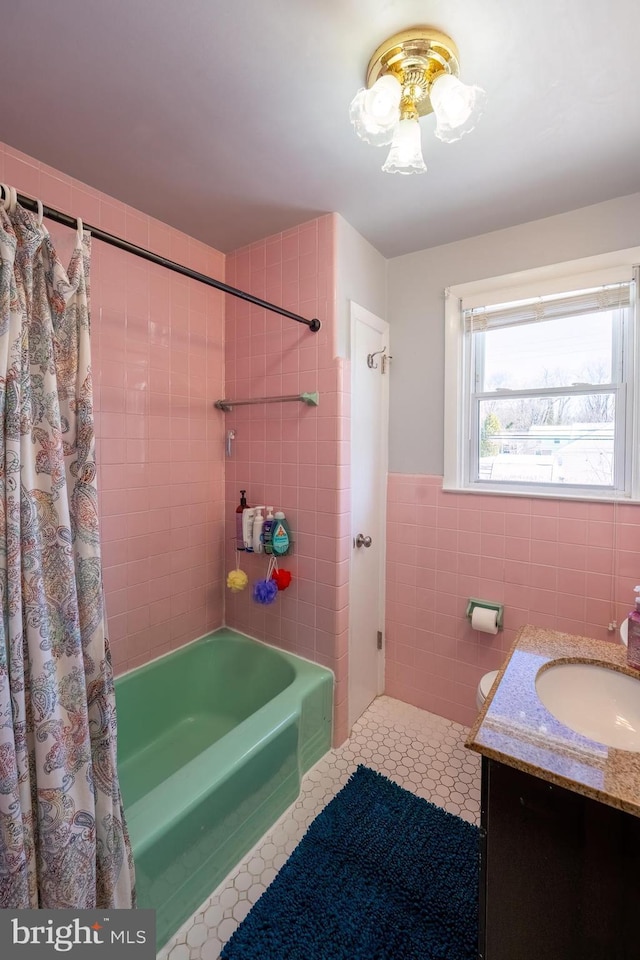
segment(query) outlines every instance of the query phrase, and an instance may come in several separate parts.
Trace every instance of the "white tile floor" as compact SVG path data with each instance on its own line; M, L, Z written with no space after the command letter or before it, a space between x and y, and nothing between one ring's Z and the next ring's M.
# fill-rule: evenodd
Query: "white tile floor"
M479 823L480 787L480 757L463 748L467 730L461 725L390 698L382 696L373 703L354 726L350 739L338 749L330 751L303 779L299 797L273 827L157 955L158 960L217 960L222 947L285 862L306 831L311 822L344 784L359 762L376 770L403 787L474 823Z

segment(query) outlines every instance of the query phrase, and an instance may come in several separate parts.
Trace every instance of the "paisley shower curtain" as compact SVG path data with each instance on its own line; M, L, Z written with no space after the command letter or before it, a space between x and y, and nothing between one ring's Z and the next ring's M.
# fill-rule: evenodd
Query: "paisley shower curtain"
M0 406L0 592L2 603L0 630L0 908L55 908L132 907L134 903L134 871L117 776L114 685L106 631L101 575L89 335L89 235L80 235L67 272L63 269L46 229L27 211L18 205L11 214L0 208Z

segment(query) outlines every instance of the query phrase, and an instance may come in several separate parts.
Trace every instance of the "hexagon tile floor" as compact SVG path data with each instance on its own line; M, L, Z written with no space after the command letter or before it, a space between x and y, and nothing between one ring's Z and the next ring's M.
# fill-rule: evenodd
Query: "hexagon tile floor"
M157 960L217 960L222 947L285 862L313 820L345 783L358 764L362 763L380 772L401 786L474 823L479 823L480 789L480 757L463 748L467 730L461 725L393 699L383 696L375 700L354 726L351 737L340 747L329 752L303 779L299 798L157 955Z

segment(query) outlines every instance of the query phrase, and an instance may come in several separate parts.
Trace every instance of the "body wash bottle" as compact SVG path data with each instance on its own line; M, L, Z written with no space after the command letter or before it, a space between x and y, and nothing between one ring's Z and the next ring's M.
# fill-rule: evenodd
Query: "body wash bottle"
M271 533L271 543L272 553L278 556L284 556L289 552L290 542L291 541L289 528L283 511L277 511L274 515L274 523Z
M266 506L267 513L263 522L262 537L263 549L265 553L270 554L272 553L271 540L274 521L273 506Z
M630 612L628 619L628 629L627 658L628 664L636 669L640 670L640 586L636 586L634 591L637 595L635 601L635 609Z
M239 550L244 550L245 548L243 533L243 512L248 506L246 498L246 490L241 490L240 493L241 494L240 503L236 509L236 548Z
M244 547L246 552L253 552L253 523L255 515L255 508L248 507L244 510L242 515L243 529L243 535Z
M264 521L263 512L265 506L256 506L252 532L253 553L263 553L263 548L262 533Z

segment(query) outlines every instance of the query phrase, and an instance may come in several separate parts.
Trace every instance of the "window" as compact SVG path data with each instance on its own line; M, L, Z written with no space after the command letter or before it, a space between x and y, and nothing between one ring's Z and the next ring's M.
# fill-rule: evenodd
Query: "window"
M636 459L637 403L633 388L636 351L636 285L632 266L625 264L562 277L561 266L495 280L448 289L447 302L445 426L445 489L574 497L638 499Z

